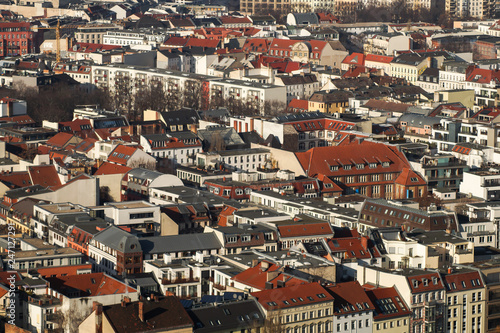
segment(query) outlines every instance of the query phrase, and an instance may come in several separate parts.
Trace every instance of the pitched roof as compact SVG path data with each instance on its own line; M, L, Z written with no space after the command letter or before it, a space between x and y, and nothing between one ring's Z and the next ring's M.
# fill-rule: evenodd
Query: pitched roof
M278 287L278 281L284 281L286 286L295 286L307 283L307 281L289 275L280 271L281 266L265 261L261 261L255 267L251 267L240 273L232 277L233 280L254 288L261 290L266 290L266 283L269 283L273 285L273 289Z
M365 57L365 66L367 61L385 63L390 64L392 61L394 57L388 56L379 55L371 54L367 54Z
M405 112L413 105L401 103L389 102L383 100L379 100L371 99L363 105L363 107L371 109L386 111L395 112Z
M137 237L113 225L112 225L97 233L93 238L93 240L120 252L128 253L129 252L142 252L141 245Z
M355 65L359 65L363 66L365 61L365 57L364 54L360 53L353 53L347 56L346 56L342 62L344 64Z
M278 290L274 289L265 290L258 292L251 293L266 310L279 309L283 309L306 306L318 303L329 302L335 301L330 293L317 282L313 283L306 283L299 286L301 287L293 286L279 288Z
M354 281L348 282L339 283L333 286L327 286L325 289L334 297L334 315L349 315L355 313L375 310L375 307L366 293L361 286L358 281Z
M309 151L294 153L302 167L310 177L314 177L319 174L323 174L329 177L336 177L340 176L387 172L400 172L405 166L409 168L409 163L404 155L396 149L382 143L366 141L361 142L357 141L338 146L318 147L307 150ZM364 165L363 169L358 169L356 165ZM375 167L370 168L368 164L376 164Z
M485 287L483 283L482 279L480 275L477 271L473 271L465 272L455 271L455 272L444 275L444 281L446 286L447 292L458 292L481 288Z
M296 223L285 225L280 225L277 227L281 238L295 237L310 236L325 236L329 235L333 236L333 231L331 227L330 223L326 222L314 223L304 223L296 222Z
M444 289L443 282L439 274L439 273L433 272L424 274L416 273L416 275L406 276L409 285L412 293L418 293L431 291Z
M120 174L124 174L133 169L131 169L131 168L117 164L106 162L104 162L94 174L96 176L101 175Z
M292 99L288 105L288 109L298 109L306 111L308 110L308 102L307 100L297 99Z
M70 298L77 297L88 297L97 296L112 295L137 292L137 290L131 287L126 286L125 284L103 273L93 273L89 274L72 275L55 277L46 277L45 279L49 282L52 289ZM75 291L79 292L75 296Z
M68 133L60 132L48 140L46 142L47 145L60 148L64 148L73 137L73 135Z
M40 165L38 166L30 166L28 169L29 174L33 185L40 185L44 187L57 186L62 185L56 169L54 165Z
M103 313L109 321L115 332L122 333L129 333L153 331L160 331L181 330L186 327L190 332L192 330L193 322L177 297L173 296L169 296L158 299L158 301L142 301L143 305L144 321L139 318L139 302L134 302L122 304L117 304L103 307Z
M165 253L189 251L199 251L211 249L219 249L223 247L220 242L213 232L211 233L204 233L186 234L166 236L157 236L138 239L144 254L159 253Z
M32 185L30 176L28 172L26 171L19 171L17 172L1 172L0 175L0 182L1 182L8 186L12 188L19 187L24 187Z
M398 177L396 178L395 183L397 184L409 186L425 185L427 184L425 180L418 174L414 171L407 167L404 167Z
M395 287L388 288L378 288L366 290L366 293L374 305L376 309L374 316L374 320L385 320L391 318L406 316L410 316L412 312L408 307L404 301L404 300L399 294Z
M110 153L107 158L107 161L119 164L126 165L128 160L135 152L138 148L137 147L121 145L121 144L115 147Z

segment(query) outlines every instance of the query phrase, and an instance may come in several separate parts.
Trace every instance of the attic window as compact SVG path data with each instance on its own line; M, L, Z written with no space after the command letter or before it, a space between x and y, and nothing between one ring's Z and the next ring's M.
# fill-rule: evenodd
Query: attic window
M369 168L374 169L372 168L376 168L377 164L378 163L370 163L369 166Z
M413 286L414 288L418 288L418 281L416 280L412 280Z
M326 295L323 293L319 294L317 294L318 298L326 298Z
M351 170L351 165L344 165L344 170Z
M333 171L338 171L338 166L330 166L330 170Z
M285 300L282 302L286 305L287 305L291 304L286 300Z
M270 306L276 306L277 304L277 303L273 301L272 302L268 302L266 303Z
M389 162L383 162L382 165L382 167L389 167Z
M365 165L363 164L356 164L356 168L359 169L364 169Z
M230 309L224 308L223 311L225 315L229 315L232 313L228 310Z
M471 283L474 288L475 286L475 281L473 280L471 280Z
M411 177L411 182L418 182L418 178L414 177Z
M428 279L424 278L423 280L423 284L424 286L428 286Z
M435 277L433 277L432 280L433 280L433 284L436 285L438 284L438 279Z
M462 281L462 284L463 288L466 288L466 282L464 281Z
M314 298L310 296L306 297L309 299L307 300L314 301Z

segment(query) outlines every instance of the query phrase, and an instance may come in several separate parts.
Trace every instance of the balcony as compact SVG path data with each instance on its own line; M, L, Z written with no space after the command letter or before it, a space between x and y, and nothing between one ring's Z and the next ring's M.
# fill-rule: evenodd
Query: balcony
M472 254L472 250L470 249L457 249L456 248L455 253L459 255L468 254Z
M163 278L162 281L162 285L179 284L192 283L199 282L200 280L199 278L195 277L191 277L189 278L178 278L171 280L172 279Z
M223 291L227 290L226 289L226 286L221 285L216 283L213 283L213 288Z
M500 179L492 179L490 180L485 180L481 183L481 187L491 187L500 186Z

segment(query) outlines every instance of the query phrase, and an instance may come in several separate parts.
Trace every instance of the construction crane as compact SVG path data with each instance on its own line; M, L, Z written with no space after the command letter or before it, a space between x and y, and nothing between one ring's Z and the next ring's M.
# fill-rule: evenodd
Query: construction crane
M45 28L43 29L55 30L56 38L56 61L57 63L61 62L61 58L60 41L61 36L60 31L61 33L60 19L57 19L57 23L56 27L51 27Z

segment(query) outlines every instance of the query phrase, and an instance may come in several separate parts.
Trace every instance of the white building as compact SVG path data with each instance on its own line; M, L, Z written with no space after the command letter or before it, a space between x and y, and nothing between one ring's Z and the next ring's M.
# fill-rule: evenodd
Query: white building
M460 192L467 195L479 198L490 201L500 200L500 173L497 171L471 171L463 173L463 180L460 186Z
M251 149L235 150L229 150L210 153L198 153L196 156L196 160L199 166L204 166L208 168L216 169L216 165L220 163L237 171L256 172L258 168L262 168L270 157L270 152L268 149L260 148L249 148Z

